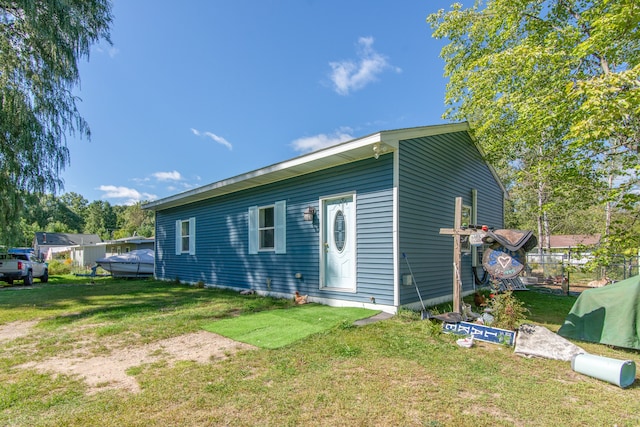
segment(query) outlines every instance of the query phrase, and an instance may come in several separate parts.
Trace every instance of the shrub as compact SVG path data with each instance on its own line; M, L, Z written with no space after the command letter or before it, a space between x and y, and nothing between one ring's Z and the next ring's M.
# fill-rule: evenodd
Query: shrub
M495 320L491 324L491 326L504 329L515 330L527 319L526 314L530 311L524 307L524 303L513 296L511 290L503 293L494 295L494 296L491 300L490 305L492 310L491 313Z
M72 269L71 263L67 263L67 262L55 259L56 260L51 260L48 264L49 275L63 275L70 274Z

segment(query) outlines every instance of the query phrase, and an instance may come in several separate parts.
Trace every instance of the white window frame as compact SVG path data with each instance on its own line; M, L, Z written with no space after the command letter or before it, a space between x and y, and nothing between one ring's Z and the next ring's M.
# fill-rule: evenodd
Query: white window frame
M465 205L463 203L460 222L461 226L465 224L468 225L473 224L473 206ZM469 236L461 236L461 244L460 248L462 254L467 254L471 253L471 245L469 240Z
M269 206L259 207L258 212L259 221L258 226L258 251L275 251L275 205L271 205ZM270 225L266 225L264 219L268 210L271 210L272 219L272 223ZM267 239L269 232L272 234L270 239ZM266 242L268 240L271 245L267 245Z
M271 205L257 206L253 206L249 208L248 216L249 254L256 254L260 252L274 252L277 254L282 254L286 253L286 201L278 201ZM274 218L274 222L273 227L267 227L261 226L260 221L261 213L266 209L273 208ZM262 243L261 234L265 231L273 229L273 237L274 247L262 247Z
M192 217L185 220L176 220L176 236L175 249L176 255L180 255L184 254L195 255L195 217ZM186 224L188 228L188 234L183 234L183 224ZM186 241L186 245L184 244Z
M477 189L471 189L472 211L472 216L471 220L473 224L478 225L478 193ZM479 255L478 246L471 246L471 254L472 266L475 267L481 265L480 259Z

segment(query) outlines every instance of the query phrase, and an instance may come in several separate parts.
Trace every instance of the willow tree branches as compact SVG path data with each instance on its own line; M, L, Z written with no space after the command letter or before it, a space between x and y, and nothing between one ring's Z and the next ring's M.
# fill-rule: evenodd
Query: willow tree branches
M66 136L77 133L82 137L90 138L89 126L79 113L72 90L80 80L78 64L81 59L89 57L91 45L102 39L109 41L109 27L112 21L110 0L0 0L0 195L4 196L0 209L0 224L5 231L15 225L24 192L55 192L63 186L59 174L69 163L69 153L66 143Z

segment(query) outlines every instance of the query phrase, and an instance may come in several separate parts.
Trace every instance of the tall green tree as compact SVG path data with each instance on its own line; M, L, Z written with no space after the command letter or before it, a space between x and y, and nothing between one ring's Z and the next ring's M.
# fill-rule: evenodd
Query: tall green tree
M87 206L85 218L85 226L84 233L97 234L104 240L111 240L115 231L117 230L117 216L112 205L107 201L93 201Z
M90 138L89 126L79 113L72 90L80 80L78 64L81 59L89 57L90 46L102 39L109 41L109 28L112 21L110 0L0 0L0 200L0 224L4 240L15 234L18 216L27 193L56 193L62 186L60 172L69 164L69 153L65 139L67 135L74 134Z
M485 3L478 1L470 9L454 3L450 11L441 10L427 18L433 29L434 37L450 40L441 52L445 62L445 74L449 79L445 100L449 107L444 116L454 120L468 120L481 144L493 162L514 179L510 182L520 189L528 189L536 195L535 203L527 203L530 214L536 217L542 243L554 227L548 222L562 213L563 200L580 201L583 193L593 204L592 193L606 186L609 175L616 182L634 180L638 170L638 132L640 120L640 3L634 0L491 0ZM626 200L626 207L637 207L638 200L633 200L633 185L627 185L627 193L617 191L599 199L603 207ZM626 167L607 168L612 157L619 158ZM576 211L576 204L563 204ZM600 228L608 232L605 221Z
M58 197L58 200L67 208L69 212L66 223L73 229L79 233L83 232L87 207L89 203L88 200L78 193L72 192L66 193Z
M84 218L73 210L73 206L69 206L64 199L51 194L25 194L23 198L23 208L21 209L20 216L12 241L14 245L23 246L29 246L32 244L35 232L43 231L52 232L79 233L83 232L84 226Z
M118 206L114 207L118 220L118 229L113 238L121 238L133 236L152 237L155 232L155 217L154 213L141 208L142 202L138 202L128 206Z

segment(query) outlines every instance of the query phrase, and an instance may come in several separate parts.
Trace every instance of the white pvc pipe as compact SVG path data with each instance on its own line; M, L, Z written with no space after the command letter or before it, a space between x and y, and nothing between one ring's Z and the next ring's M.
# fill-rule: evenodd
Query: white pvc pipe
M629 386L635 381L636 367L634 362L630 360L621 360L588 354L578 354L572 359L571 366L574 371L591 376L595 378L609 382L624 388Z

